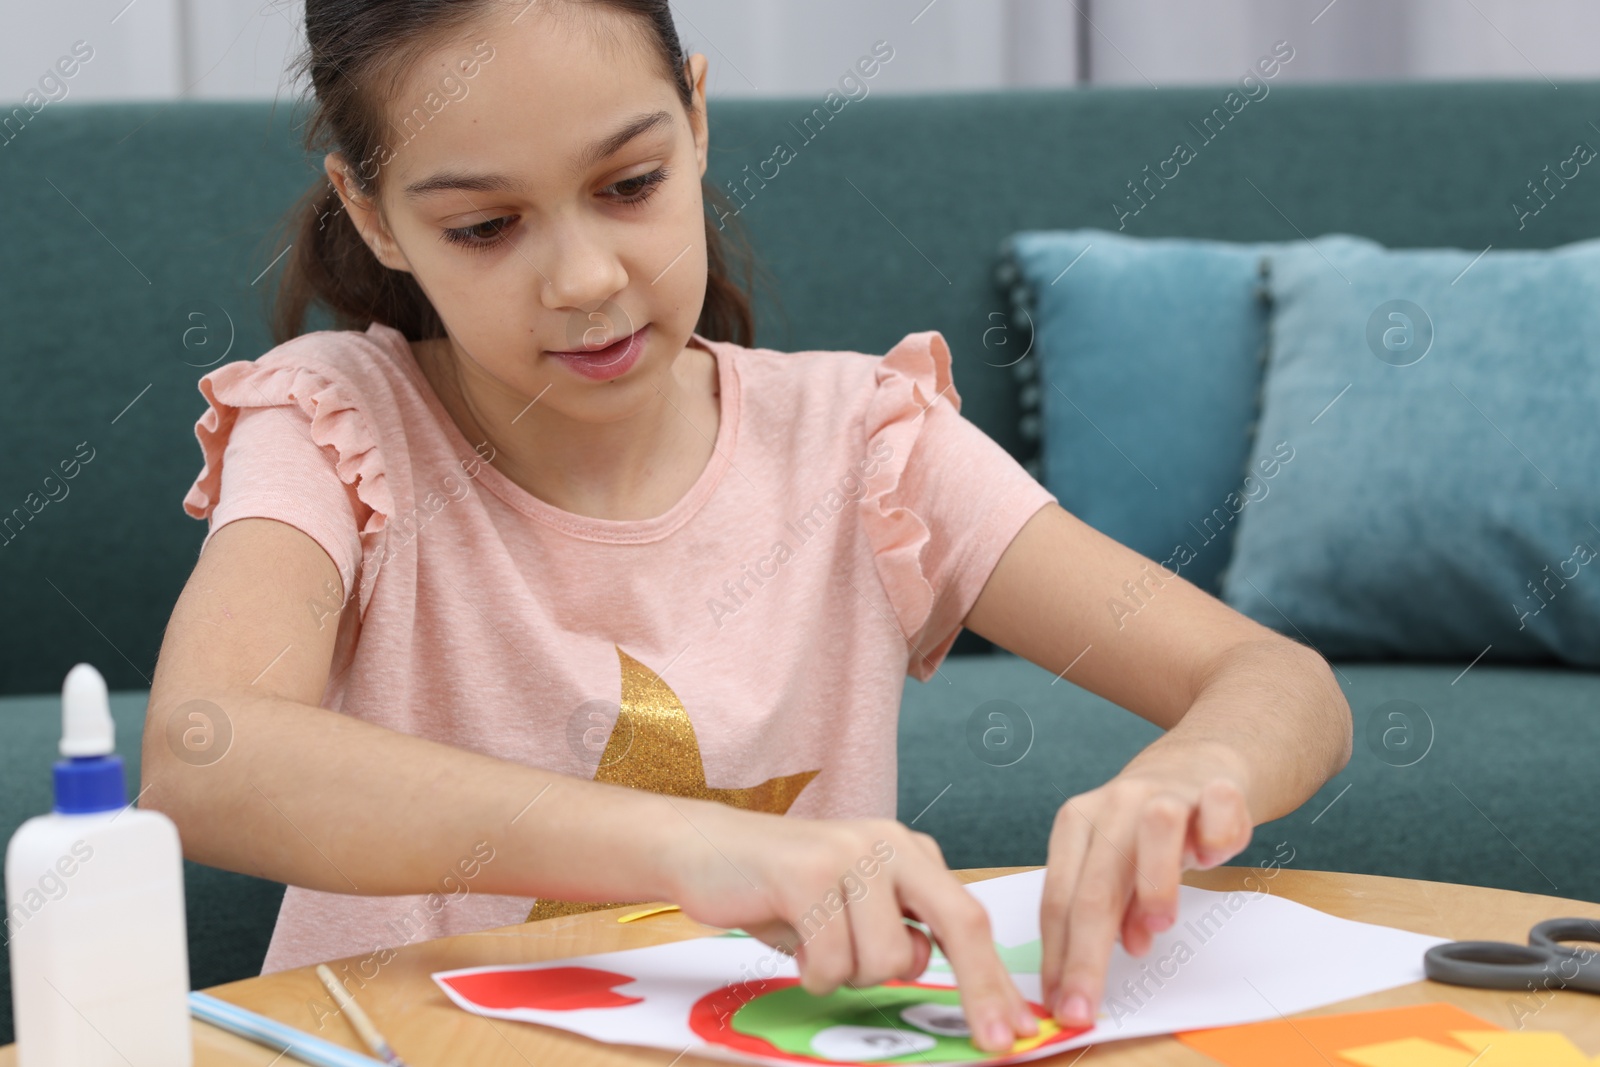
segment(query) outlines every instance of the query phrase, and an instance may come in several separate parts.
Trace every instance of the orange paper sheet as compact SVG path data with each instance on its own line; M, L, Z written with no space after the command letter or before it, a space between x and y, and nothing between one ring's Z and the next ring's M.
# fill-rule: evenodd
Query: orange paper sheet
M1285 1019L1230 1027L1176 1033L1177 1040L1229 1067L1327 1067L1331 1063L1342 1063L1337 1054L1343 1050L1409 1038L1429 1039L1456 1048L1451 1031L1501 1029L1470 1013L1447 1003L1433 1003L1408 1007L1289 1020Z

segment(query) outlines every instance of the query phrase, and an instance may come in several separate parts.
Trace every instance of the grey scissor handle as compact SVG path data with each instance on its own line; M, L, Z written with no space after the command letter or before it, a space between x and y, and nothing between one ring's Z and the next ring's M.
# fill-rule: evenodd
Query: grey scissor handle
M1594 957L1600 950L1580 950L1568 948L1561 943L1567 941L1600 942L1600 919L1574 918L1555 918L1537 923L1530 931L1529 944L1540 945L1556 950Z
M1528 945L1489 941L1466 941L1441 944L1428 949L1424 955L1424 971L1429 979L1458 985L1497 989L1548 988L1600 993L1600 950L1572 949L1560 943L1572 940L1600 941L1600 919L1560 918L1541 922L1532 929Z

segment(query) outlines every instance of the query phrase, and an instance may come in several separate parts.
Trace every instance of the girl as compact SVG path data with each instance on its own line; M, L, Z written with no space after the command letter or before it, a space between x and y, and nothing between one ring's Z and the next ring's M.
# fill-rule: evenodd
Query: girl
M195 428L206 463L183 503L210 531L166 633L152 691L144 751L144 802L175 818L191 859L288 883L263 972L364 953L364 977L404 943L622 902L672 900L696 921L744 929L794 954L811 992L920 975L931 950L918 918L949 953L978 1045L1002 1050L1037 1026L997 957L984 912L947 869L933 840L894 821L896 717L904 675L931 679L963 625L1167 728L1110 783L1066 801L1050 830L1042 970L1047 1004L1066 1025L1091 1023L1113 942L1138 955L1174 918L1182 869L1220 864L1246 846L1253 825L1294 810L1349 758L1350 712L1322 657L1255 624L1083 524L960 413L943 337L911 332L885 355L753 348L752 317L706 210L705 55L684 56L665 0L309 0L305 65L317 97L307 145L324 146L327 181L305 200L280 294L279 345L258 359L216 367L199 382L209 406ZM232 740L205 760L166 745L168 720L200 715ZM1153 583L1150 611L1119 633L1102 607L1130 577ZM303 332L310 305L330 311L338 329Z

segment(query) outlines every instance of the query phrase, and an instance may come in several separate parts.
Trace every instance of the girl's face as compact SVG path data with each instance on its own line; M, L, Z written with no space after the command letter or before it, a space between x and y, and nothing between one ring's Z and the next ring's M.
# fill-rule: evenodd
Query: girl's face
M328 156L328 172L368 245L386 266L411 273L439 313L467 377L487 386L503 408L532 401L580 421L605 423L650 407L699 318L708 279L701 179L707 165L703 54L689 57L696 106L688 116L628 17L601 7L551 17L551 4L531 2L498 7L453 44L437 49L404 74L388 104L385 144L362 169L379 174L381 212L354 195L337 154ZM641 354L617 377L589 378L549 353L594 347L643 330Z

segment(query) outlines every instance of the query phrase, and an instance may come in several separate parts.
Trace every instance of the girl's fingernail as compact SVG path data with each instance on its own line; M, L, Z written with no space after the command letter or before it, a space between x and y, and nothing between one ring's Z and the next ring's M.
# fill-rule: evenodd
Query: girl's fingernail
M1087 1025L1091 1022L1089 1005L1086 997L1080 994L1072 994L1064 999L1057 1011L1057 1018L1062 1022L1072 1025Z
M993 1049L998 1050L1009 1048L1013 1041L1012 1033L1004 1023L998 1019L991 1019L986 1025L984 1030L987 1042Z
M1171 927L1175 921L1175 917L1169 914L1151 916L1147 921L1147 928L1154 932L1158 932L1163 931Z

